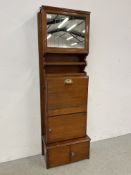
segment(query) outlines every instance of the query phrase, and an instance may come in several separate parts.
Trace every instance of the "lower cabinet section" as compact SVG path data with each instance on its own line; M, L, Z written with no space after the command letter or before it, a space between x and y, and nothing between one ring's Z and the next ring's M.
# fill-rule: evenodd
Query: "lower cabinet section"
M69 163L89 158L90 143L90 139L87 135L86 137L75 139L70 140L61 142L54 143L45 145L45 150L46 164L47 168L54 167L59 165L63 165Z
M58 141L62 141L75 138L84 137L86 134L86 113L78 113L74 114L63 115L52 117L48 117L48 124L47 139L47 143L57 142Z

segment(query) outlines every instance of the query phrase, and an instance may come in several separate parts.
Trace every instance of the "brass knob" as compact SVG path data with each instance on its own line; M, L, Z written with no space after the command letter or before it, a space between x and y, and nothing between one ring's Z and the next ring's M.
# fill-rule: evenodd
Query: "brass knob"
M75 152L71 152L71 156L74 157L76 155Z
M68 85L73 83L72 79L66 79L65 78L64 83Z

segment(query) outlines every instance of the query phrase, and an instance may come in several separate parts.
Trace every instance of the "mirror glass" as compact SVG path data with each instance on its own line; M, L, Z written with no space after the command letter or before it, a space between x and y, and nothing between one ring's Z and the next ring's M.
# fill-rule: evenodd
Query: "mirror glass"
M85 48L85 29L86 19L85 17L73 16L68 16L57 14L47 14L47 47L67 48Z

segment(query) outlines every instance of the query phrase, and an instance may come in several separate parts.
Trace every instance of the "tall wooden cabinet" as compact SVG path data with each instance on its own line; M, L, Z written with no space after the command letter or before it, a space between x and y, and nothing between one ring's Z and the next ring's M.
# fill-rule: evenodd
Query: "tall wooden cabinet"
M86 133L87 123L87 106L88 88L89 78L84 70L86 65L86 58L89 52L89 34L90 12L59 8L46 6L42 6L38 15L38 27L39 49L40 84L41 112L41 125L42 147L42 154L45 155L46 162L47 168L48 168L76 161L89 158L90 140Z

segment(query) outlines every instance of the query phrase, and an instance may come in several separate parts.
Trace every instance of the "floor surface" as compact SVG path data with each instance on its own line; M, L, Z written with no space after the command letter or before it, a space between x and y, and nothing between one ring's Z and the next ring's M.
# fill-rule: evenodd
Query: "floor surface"
M52 168L48 170L46 170L44 161L42 156L39 155L37 156L27 158L9 162L0 164L0 175L131 175L131 134L127 134L129 135L122 136L115 138L105 140L92 143L91 144L91 156L90 160L85 160L70 164L62 166L60 166L56 168Z

